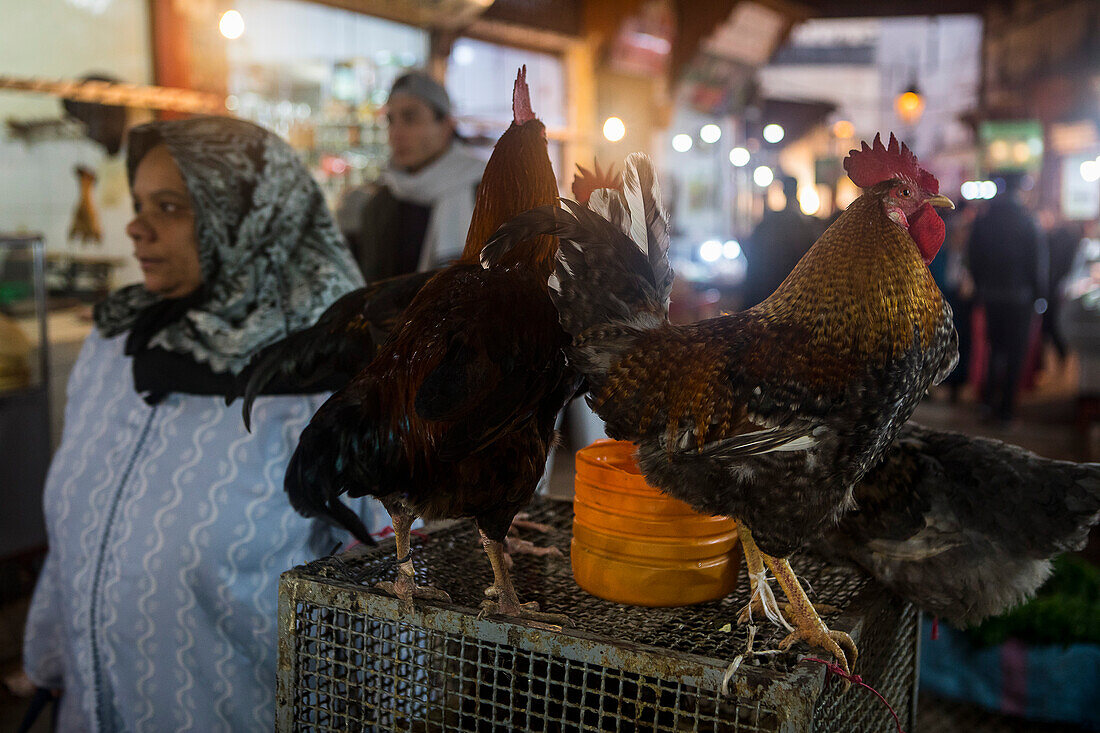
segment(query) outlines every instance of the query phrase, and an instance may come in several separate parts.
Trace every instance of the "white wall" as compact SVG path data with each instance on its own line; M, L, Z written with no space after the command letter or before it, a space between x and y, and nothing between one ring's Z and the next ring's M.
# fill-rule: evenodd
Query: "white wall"
M121 156L109 160L101 147L89 141L62 140L31 143L11 139L5 124L0 132L0 232L43 232L48 252L76 252L123 257L127 263L117 274L119 284L139 280L140 271L131 261L131 247L122 230L130 216L130 204ZM150 83L152 76L147 0L0 0L0 74L72 79L93 72L104 72L133 83ZM73 169L78 163L91 167L99 176L96 193L105 238L101 246L70 244L66 236L79 191ZM61 101L46 95L0 90L0 122L12 118L21 120L60 117Z
M783 98L827 101L838 105L830 120L843 119L853 121L858 139L895 131L920 156L968 144L970 135L958 117L976 104L980 67L981 19L977 16L962 16L906 17L869 20L811 20L796 29L791 42L811 46L825 46L857 43L875 46L875 61L862 65L789 64L763 67L758 75L765 95ZM927 103L920 122L911 128L899 120L893 107L894 99L913 82L917 83Z
M764 95L782 99L808 100L834 103L838 108L833 118L850 120L855 127L856 134L873 136L876 131L889 129L892 118L886 119L880 101L881 78L878 68L868 65L843 65L816 64L812 65L781 65L764 67L757 73Z

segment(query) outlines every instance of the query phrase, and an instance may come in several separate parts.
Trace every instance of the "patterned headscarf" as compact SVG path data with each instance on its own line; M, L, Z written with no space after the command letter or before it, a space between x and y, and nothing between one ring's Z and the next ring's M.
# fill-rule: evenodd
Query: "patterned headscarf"
M179 168L192 200L203 282L198 294L174 301L151 293L139 284L120 289L95 308L95 324L106 338L143 327L147 332L132 351L155 347L191 358L215 372L239 374L259 348L314 323L327 306L344 293L363 285L359 271L327 208L320 189L292 149L276 135L248 122L218 116L148 123L133 129L129 134L127 167L131 185L139 162L156 145L164 143Z

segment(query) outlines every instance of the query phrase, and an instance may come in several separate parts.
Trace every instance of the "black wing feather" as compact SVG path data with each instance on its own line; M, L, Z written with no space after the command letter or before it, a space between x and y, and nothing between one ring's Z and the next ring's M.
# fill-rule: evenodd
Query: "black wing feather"
M371 361L413 298L438 270L395 277L374 283L346 294L332 304L313 325L263 349L241 376L243 401L242 412L246 427L250 427L251 407L256 397L263 393L276 392L328 391L340 388ZM232 394L226 402L233 402Z

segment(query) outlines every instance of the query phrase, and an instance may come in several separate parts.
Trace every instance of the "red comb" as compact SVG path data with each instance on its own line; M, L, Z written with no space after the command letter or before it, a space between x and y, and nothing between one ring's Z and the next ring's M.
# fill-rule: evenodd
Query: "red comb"
M514 86L513 97L513 106L514 124L521 125L536 119L531 107L529 91L526 81L526 66L523 64L518 72Z
M595 171L591 171L578 164L572 185L573 199L580 203L586 204L594 191L600 188L619 188L621 184L621 177L614 169L614 164L610 165L606 171L601 170L597 160L594 165Z
M915 155L891 133L888 147L884 147L878 133L871 147L864 141L860 150L851 150L843 165L851 180L862 188L869 188L883 181L895 178L906 178L912 181L931 194L937 194L939 185L935 177L920 166Z

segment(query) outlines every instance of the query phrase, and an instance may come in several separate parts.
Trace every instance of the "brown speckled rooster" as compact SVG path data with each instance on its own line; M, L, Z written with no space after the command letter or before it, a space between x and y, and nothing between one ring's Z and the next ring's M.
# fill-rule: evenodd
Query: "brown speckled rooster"
M750 310L684 326L670 324L666 316L671 277L667 259L668 233L654 175L645 156L630 156L625 167L623 199L608 191L597 192L589 209L567 202L568 210L530 211L511 225L517 232L550 231L562 238L553 296L564 328L574 339L568 354L590 384L590 402L612 437L637 442L639 463L649 483L705 512L738 518L754 597L744 616L756 609L778 618L764 586L766 563L790 601L789 618L796 626L783 648L801 639L830 651L847 670L857 654L850 636L827 629L802 590L786 558L835 522L852 503L852 485L876 462L929 386L946 376L958 357L950 311L926 266L942 243L945 226L932 207L952 205L909 150L891 137L889 148L876 142L850 154L844 163L851 178L866 191L828 229L771 297Z
M497 223L529 207L552 203L558 195L542 123L534 117L521 71L514 94L514 124L497 145L485 171L477 205L484 216L472 223L463 257L423 284L374 359L319 409L303 432L287 470L285 484L292 506L307 516L319 514L335 517L367 543L366 531L338 497L376 496L391 514L397 548L397 578L381 587L406 601L416 598L448 599L445 591L416 584L408 535L414 519L474 518L495 576L484 609L512 616L561 623L565 617L538 612L536 604L520 604L503 557L503 540L515 515L533 496L552 444L556 416L576 389L576 378L566 366L563 348L567 340L546 289L558 246L555 237L535 235L492 247L482 245Z

